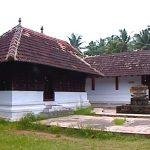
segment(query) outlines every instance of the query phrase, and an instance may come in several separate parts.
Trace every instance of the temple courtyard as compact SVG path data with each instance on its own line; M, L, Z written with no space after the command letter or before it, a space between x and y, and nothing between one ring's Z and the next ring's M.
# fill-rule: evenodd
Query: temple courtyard
M40 121L36 120L45 125L40 125L33 122L33 116L20 121L21 122L11 122L0 119L0 146L2 150L21 150L19 149L26 150L40 149L45 150L49 149L56 150L82 150L86 149L95 150L132 150L130 149L137 150L146 150L150 149L150 144L149 140L150 136L150 115L136 115L134 116L128 113L129 117L125 114L119 114L123 117L119 117L115 111L110 109L106 110L96 108L94 110L96 114L90 116L86 115L73 115L62 117L47 119ZM102 131L108 131L115 132L114 134L109 132L100 132ZM134 136L135 134L141 135L143 136ZM89 130L83 130L81 129L87 128ZM80 128L81 130L76 130ZM119 132L120 134L115 134Z
M117 114L115 111L115 110L108 109L107 111L102 111L102 109L98 108L100 109L93 110L96 111L96 115L92 116L78 115L73 115L65 117L53 118L40 121L41 123L46 125L49 126L54 125L62 127L73 128L89 128L94 130L98 130L115 132L131 134L141 134L145 135L150 136L150 115L132 114ZM118 124L117 121L123 121L122 123Z

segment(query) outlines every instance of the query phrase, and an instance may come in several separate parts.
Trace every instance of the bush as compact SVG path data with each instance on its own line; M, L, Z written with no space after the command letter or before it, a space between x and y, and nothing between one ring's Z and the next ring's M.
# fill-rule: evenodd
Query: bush
M9 121L4 119L0 118L0 125L8 125L9 123Z
M117 119L113 119L115 120L113 121L115 125L124 125L126 121L125 117L124 119L119 118L115 118Z
M79 108L76 110L74 112L75 115L94 115L96 113L93 112L93 108L91 107L87 107L89 108Z
M32 113L28 113L28 115L27 113L25 117L24 115L24 117L20 119L21 120L17 122L17 127L20 129L27 129L32 127L33 126L33 122L37 121L36 120L36 118L34 114Z

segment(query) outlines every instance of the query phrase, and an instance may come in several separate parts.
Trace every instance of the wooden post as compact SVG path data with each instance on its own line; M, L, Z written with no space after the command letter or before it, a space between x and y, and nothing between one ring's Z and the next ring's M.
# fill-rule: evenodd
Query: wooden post
M119 90L119 79L117 75L115 78L115 89L118 90Z
M95 78L93 77L91 78L92 84L92 90L95 90Z

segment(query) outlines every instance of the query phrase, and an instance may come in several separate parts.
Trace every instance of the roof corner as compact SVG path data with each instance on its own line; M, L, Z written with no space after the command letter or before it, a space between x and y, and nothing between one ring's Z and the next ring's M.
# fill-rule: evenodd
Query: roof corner
M23 29L21 25L17 25L13 30L15 30L15 32L10 43L10 44L7 55L6 56L6 60L9 60L7 61L12 60L17 60L17 51L18 53L17 49L18 51L18 46L19 46L22 33Z

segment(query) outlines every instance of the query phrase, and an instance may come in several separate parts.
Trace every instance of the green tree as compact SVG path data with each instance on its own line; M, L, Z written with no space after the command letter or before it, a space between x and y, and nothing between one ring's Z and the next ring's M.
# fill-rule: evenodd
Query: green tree
M147 50L150 49L150 30L148 27L147 29L140 31L140 33L134 35L134 48L137 49Z
M106 44L105 53L109 54L116 53L120 52L120 49L118 47L119 43L119 39L118 36L114 35L111 36L106 38Z
M72 33L70 37L68 37L70 44L74 47L80 51L81 47L80 46L84 43L80 40L82 40L82 36L80 34L79 36L73 33Z
M130 37L127 32L126 29L122 29L124 30L120 29L119 32L120 32L120 36L119 37L118 36L119 40L118 46L121 52L129 51L128 50L128 46L130 39Z
M84 52L85 55L91 56L103 54L105 53L105 46L106 42L105 44L105 39L101 39L98 41L94 41L96 42L92 41L90 42L88 46L86 46L87 51Z
M87 50L88 51L84 52L84 54L89 55L93 55L108 54L124 52L129 51L129 45L131 48L130 37L125 29L122 29L118 31L121 33L118 35L113 35L104 39L99 39L101 40L94 42L95 41L91 41L87 47L86 46Z
M120 34L119 36L117 35L113 35L110 37L105 38L107 39L106 53L116 53L125 52L129 50L129 47L130 37L127 32L126 29L121 29L119 30Z

